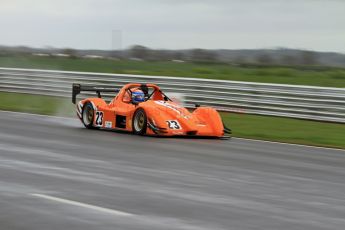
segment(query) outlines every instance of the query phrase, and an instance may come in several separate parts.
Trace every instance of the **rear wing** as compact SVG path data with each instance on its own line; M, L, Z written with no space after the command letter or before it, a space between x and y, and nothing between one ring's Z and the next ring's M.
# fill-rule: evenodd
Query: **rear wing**
M79 94L83 91L92 91L97 93L98 98L101 98L101 92L108 92L117 93L121 90L113 88L104 88L95 86L91 86L87 85L87 86L79 84L73 83L72 88L72 103L75 104L76 102L76 96Z

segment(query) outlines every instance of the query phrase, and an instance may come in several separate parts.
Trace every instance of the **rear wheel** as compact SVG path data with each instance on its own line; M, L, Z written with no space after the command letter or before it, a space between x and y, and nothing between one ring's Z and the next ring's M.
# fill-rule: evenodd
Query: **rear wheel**
M134 114L132 124L133 132L134 134L143 135L146 133L147 125L147 116L144 110L145 109L140 108L136 110Z
M94 109L91 103L89 102L88 102L83 106L82 117L82 121L85 127L90 129L93 128L94 113Z

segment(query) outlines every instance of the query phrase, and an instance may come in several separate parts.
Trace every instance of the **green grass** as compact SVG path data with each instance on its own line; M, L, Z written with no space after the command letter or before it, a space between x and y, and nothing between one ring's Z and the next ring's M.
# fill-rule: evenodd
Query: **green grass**
M12 93L0 92L0 110L23 112L48 115L68 116L72 116L76 113L74 111L75 107L72 103L70 99L57 97L36 95L26 94Z
M299 119L276 117L240 114L228 113L223 113L222 116L225 123L229 127L231 127L234 136L239 137L265 140L283 142L318 146L342 148L345 149L345 124L312 121Z
M252 115L228 113L221 113L223 119L227 126L233 130L233 136L238 137L276 141L301 144L341 148L345 149L345 124L341 124L294 119L265 116ZM53 97L34 95L0 92L0 110L5 110L27 112L32 113L54 115L75 117L75 108L70 99L65 99Z
M70 71L103 72L108 73L138 74L147 75L172 76L229 80L269 83L304 85L331 87L345 87L345 69L338 68L304 67L241 67L218 63L219 64L196 63L184 62L186 63L164 62L132 61L124 60L119 61L113 60L69 58L24 56L16 56L6 57L2 56L0 59L0 67L30 68L63 70Z

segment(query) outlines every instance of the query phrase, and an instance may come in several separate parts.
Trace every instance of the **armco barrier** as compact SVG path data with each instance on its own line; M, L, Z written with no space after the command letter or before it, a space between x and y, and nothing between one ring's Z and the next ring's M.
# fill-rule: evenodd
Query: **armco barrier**
M66 97L70 97L72 83L77 83L119 88L126 83L133 82L158 84L164 91L178 93L182 93L185 98L185 102L187 106L192 106L196 103L203 105L213 106L219 110L226 111L241 112L251 114L256 114L298 118L325 121L345 123L345 88L340 88L318 87L244 82L176 77L134 75L60 71L28 69L4 68L0 68L0 91L11 92L15 92ZM105 94L108 98L113 95ZM93 94L92 93L84 94L84 96Z

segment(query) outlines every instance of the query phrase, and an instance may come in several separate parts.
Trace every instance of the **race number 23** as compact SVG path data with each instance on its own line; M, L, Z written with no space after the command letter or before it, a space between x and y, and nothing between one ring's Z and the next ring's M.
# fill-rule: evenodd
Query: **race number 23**
M103 112L99 111L97 111L96 114L96 126L102 126L103 120Z
M168 120L167 123L170 129L181 129L181 127L179 123L177 122L179 121L173 120Z

